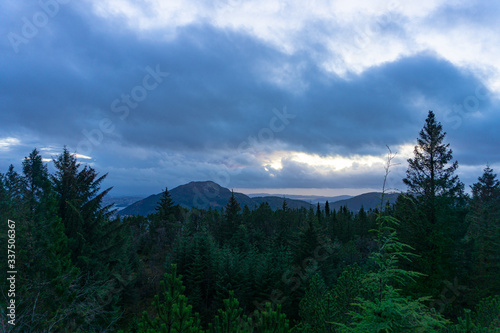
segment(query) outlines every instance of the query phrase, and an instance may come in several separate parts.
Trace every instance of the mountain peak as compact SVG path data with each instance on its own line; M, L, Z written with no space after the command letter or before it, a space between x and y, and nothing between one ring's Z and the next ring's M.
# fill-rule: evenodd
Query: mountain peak
M226 205L232 195L232 191L212 181L193 181L177 187L169 191L174 203L187 208L196 207L202 209L207 209L210 207L217 209L223 209ZM357 211L362 207L366 210L377 207L380 203L380 199L381 193L372 192L364 194L347 199L330 203L330 209L338 209L342 206L347 206L350 210ZM273 210L282 208L284 197L272 196L256 197L252 198L242 193L234 192L234 196L239 203L241 207L246 205L251 209L258 207L261 203L267 202ZM131 205L121 211L119 215L141 215L145 216L154 212L157 204L162 194L156 194L150 196ZM289 208L312 207L310 203L300 200L286 198ZM394 202L397 198L398 194L394 193L392 194L386 194L385 198L390 202Z

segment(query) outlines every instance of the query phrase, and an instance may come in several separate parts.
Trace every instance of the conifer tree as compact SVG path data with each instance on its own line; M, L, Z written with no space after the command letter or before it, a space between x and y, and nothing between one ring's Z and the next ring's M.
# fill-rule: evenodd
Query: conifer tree
M465 208L465 197L463 191L463 185L455 174L458 167L458 162L451 162L453 158L452 151L449 144L444 143L445 135L441 124L436 121L434 113L429 111L425 124L419 135L414 151L414 157L408 160L409 165L403 182L408 186L408 194L399 196L397 203L396 218L403 222L398 232L403 242L413 247L420 256L412 262L405 263L406 267L426 274L419 283L419 286L415 285L408 287L412 291L422 295L430 293L436 298L441 289L442 281L456 274L452 259L454 251L454 244L462 238L465 231L464 218L462 212Z
M170 194L168 190L168 188L165 188L155 209L161 221L169 221L170 219L170 215L174 215L174 209L173 211L174 204Z
M430 228L437 224L437 214L438 204L437 200L439 197L452 198L461 195L463 191L463 184L459 181L458 176L454 174L458 167L458 162L450 163L453 157L450 145L443 143L446 133L443 131L441 123L437 122L433 112L429 111L425 124L419 135L414 151L414 157L408 160L409 166L406 173L406 177L403 181L408 188L408 193L414 196L422 205L425 210Z
M30 155L23 160L23 174L18 176L12 165L2 183L4 199L10 202L9 206L17 205L17 209L10 210L11 215L7 217L16 221L17 236L16 241L17 266L14 270L21 272L18 277L19 287L16 291L18 300L17 309L17 322L16 327L21 331L45 331L65 328L75 311L73 304L74 300L74 288L78 271L71 263L67 244L68 240L64 232L64 227L60 219L57 215L57 201L50 185L48 170L38 151L34 149Z
M229 297L223 301L224 305L224 309L219 309L218 312L214 319L214 324L210 323L208 332L213 333L237 333L250 332L252 331L249 323L248 322L247 316L243 315L243 311L240 306L238 300L234 296L234 291L229 291Z
M354 264L346 267L343 271L329 294L331 301L331 316L335 319L331 321L347 324L351 322L351 318L350 313L356 312L360 311L357 307L353 306L354 301L362 296L363 285L359 282L363 280L363 275L360 268L357 264Z
M316 214L317 220L321 225L322 219L322 213L321 211L319 202L318 201L317 205Z
M124 290L131 282L131 271L128 247L131 241L124 224L118 219L111 220L111 212L108 207L103 207L102 200L111 188L101 191L100 187L106 175L100 176L92 167L88 166L81 168L74 155L64 148L63 153L53 160L56 171L51 177L58 204L58 214L61 218L65 228L71 260L80 270L79 289L79 297L78 301L82 307L87 307L93 311L75 320L82 329L93 330L100 330L104 327L112 327L121 316L121 312L118 306Z
M472 192L472 198L470 204L470 211L466 218L469 225L465 240L473 244L473 263L472 276L471 280L474 287L474 295L477 300L490 295L500 294L500 283L498 278L500 274L500 263L498 259L500 258L500 182L496 177L491 168L487 165L482 176L478 178L478 182L471 186Z
M191 333L202 332L198 315L192 313L192 306L188 303L188 299L184 294L185 288L182 283L182 275L177 275L177 267L174 263L171 267L171 273L165 275L165 277L160 286L161 293L156 295L152 304L156 315L152 318L145 311L142 320L139 324L139 333L154 333L158 332L173 333Z
M150 220L149 237L150 255L152 262L156 263L159 267L164 265L164 261L168 251L171 249L172 244L180 230L180 225L176 219L176 207L167 188L161 194L160 200L155 208L156 213L149 216Z
M360 308L360 312L351 312L352 321L349 325L339 324L343 332L440 332L446 325L447 321L423 304L431 297L423 297L416 299L403 296L397 287L404 286L409 280L413 280L423 274L400 268L400 260L408 260L416 255L409 252L410 246L401 242L398 237L396 229L400 221L382 212L377 215L377 227L376 231L377 249L370 257L373 269L364 276L363 283L363 295L357 299L356 305ZM385 192L385 186L392 160L394 156L389 150L381 202L383 208L383 199Z
M327 200L325 204L325 215L327 219L328 220L330 216L330 208L328 200Z
M241 222L241 217L239 213L241 209L239 204L234 195L234 192L232 192L231 196L226 205L225 210L223 221L221 225L219 230L220 238L219 240L223 243L228 242L232 237L235 233L238 227Z
M290 325L289 321L286 317L286 314L283 313L279 304L274 309L270 302L267 302L262 310L256 310L253 314L249 319L249 323L254 328L253 332L260 333L286 333L290 332Z
M302 332L316 332L320 333L327 332L333 332L333 328L331 323L332 319L331 316L333 312L331 307L333 304L329 291L320 275L316 273L312 277L309 283L309 287L307 288L304 296L300 302L299 311L301 319L301 325L297 328Z

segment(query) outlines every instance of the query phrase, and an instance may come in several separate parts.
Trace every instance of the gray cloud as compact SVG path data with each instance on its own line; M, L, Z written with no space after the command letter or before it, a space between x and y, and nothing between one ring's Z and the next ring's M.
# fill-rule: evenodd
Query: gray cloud
M378 188L383 171L376 168L360 173L350 170L325 174L308 165L284 159L283 168L270 175L256 156L278 150L298 151L322 155L383 155L386 147L415 142L428 110L434 110L445 129L459 163L468 166L500 163L498 152L500 113L498 102L472 71L458 67L432 52L421 52L372 67L359 74L350 73L344 78L325 71L319 63L326 58L326 49L318 37L300 52L288 54L242 31L216 28L208 23L193 24L177 28L175 39L165 40L160 29L147 35L133 33L115 21L96 17L81 4L68 4L60 7L60 11L28 43L19 45L19 52L15 53L6 37L0 41L0 103L0 138L15 137L21 141L20 145L0 151L0 171L5 171L9 163L17 164L35 147L68 145L72 149L86 147L91 163L102 173L109 172L109 184L115 186L117 192L145 194L193 180L213 179L232 187L341 187ZM40 7L2 4L1 8L8 19L0 25L3 36L22 29L22 17L31 17ZM399 16L399 24L384 23L380 29L407 39L401 27L405 20ZM476 95L477 89L484 92L476 108L455 109ZM282 113L285 108L293 116L280 131L273 130L284 123L276 120L275 109ZM121 96L131 95L146 90L145 98L128 103ZM156 82L151 73L157 68L169 74ZM317 32L335 30L318 24L313 30ZM144 84L156 84L154 89L139 90ZM478 178L465 174L466 179ZM306 29L302 38L308 38Z

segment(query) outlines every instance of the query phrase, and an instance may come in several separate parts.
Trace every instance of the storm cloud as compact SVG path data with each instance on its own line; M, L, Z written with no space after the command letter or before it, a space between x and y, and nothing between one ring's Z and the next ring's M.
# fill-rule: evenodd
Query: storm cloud
M500 83L498 20L494 19L500 7L484 0L468 4L450 4L440 1L424 1L421 7L390 6L377 2L364 7L351 1L306 6L295 2L227 1L208 5L191 1L170 2L168 6L156 1L134 2L125 1L79 2L48 0L30 3L5 1L1 4L0 43L0 171L5 172L11 163L18 167L24 157L36 146L48 160L62 151L64 145L102 173L109 173L107 184L115 187L114 194L150 194L194 180L212 180L231 188L346 188L380 188L386 145L396 152L399 165L391 175L391 186L401 189L406 163L428 111L433 110L446 131L455 159L459 161L461 179L470 186L488 162L494 169L499 167Z

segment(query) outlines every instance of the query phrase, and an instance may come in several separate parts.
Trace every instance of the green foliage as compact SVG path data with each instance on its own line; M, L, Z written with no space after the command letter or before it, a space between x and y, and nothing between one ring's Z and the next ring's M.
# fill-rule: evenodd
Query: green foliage
M359 309L353 305L358 298L362 296L363 286L359 281L363 281L363 275L358 265L354 264L346 267L340 276L329 294L331 301L331 312L332 321L344 324L347 324L351 322L351 313Z
M352 321L350 325L339 324L345 332L438 332L447 322L441 316L434 313L423 304L429 298L420 298L415 300L408 297L401 296L400 290L396 289L395 285L404 285L407 280L420 276L421 274L399 268L398 264L401 259L409 260L412 254L404 250L410 247L402 243L398 240L395 227L398 223L393 217L380 215L378 221L377 237L378 241L378 250L370 256L374 269L366 275L363 284L368 296L358 298L356 305L361 309L351 313Z
M161 294L155 296L152 306L156 315L152 318L145 312L142 320L139 324L139 332L144 333L168 332L169 333L187 333L202 332L199 319L197 315L192 313L192 306L188 304L187 298L184 294L185 288L182 283L182 276L177 275L177 269L176 265L172 265L172 272L169 274L165 274L165 278L160 285Z
M465 242L472 244L472 275L471 280L475 287L473 294L477 300L492 294L500 294L500 282L499 280L500 272L500 184L492 170L488 166L484 169L484 173L472 187L472 198L470 204L470 211L466 218L469 225L465 238Z
M22 174L18 174L11 165L6 174L0 174L0 217L17 221L19 280L18 326L13 331L25 332L50 331L100 332L128 328L130 332L202 332L205 327L210 332L492 332L500 330L500 301L498 280L500 183L489 166L473 187L467 214L458 180L453 174L457 164L449 165L451 150L441 142L445 136L430 112L407 174L410 194L400 196L396 209L382 205L380 210L351 212L345 207L331 211L329 207L290 209L284 200L282 208L275 211L266 203L241 210L233 194L223 210L184 209L174 206L167 189L163 194L156 214L113 219L112 212L101 203L109 190L100 191L104 178L89 166L82 167L66 149L54 161L55 173L50 175L38 151L34 150L24 161ZM455 322L451 325L426 305L430 298L420 296L452 292L454 297L445 300L444 314ZM7 239L5 224L0 224L0 239L3 245ZM461 285L443 291L442 286L452 279ZM0 268L6 272L5 262L0 262ZM5 290L6 281L0 281L0 287Z
M1 205L9 209L3 213L9 213L2 218L15 221L16 241L14 250L16 254L16 266L14 270L18 270L16 294L17 303L16 316L17 320L15 329L20 331L60 329L69 325L75 311L74 302L76 293L74 292L78 270L72 264L68 250L68 242L61 219L57 214L57 202L50 184L47 168L43 163L41 156L36 149L23 161L23 176L18 175L11 166L6 176L2 176L0 194L2 198ZM6 223L2 223L1 234L2 244L6 244ZM0 285L3 291L7 290L3 281ZM0 267L7 272L3 261Z
M208 332L213 333L230 333L251 332L251 327L246 315L242 315L243 310L240 308L238 300L234 296L234 292L230 290L228 299L224 299L224 310L220 309L218 311L218 315L216 315L214 319L214 324L210 323Z
M125 224L118 219L111 219L111 212L108 207L103 207L102 199L112 188L101 191L100 187L106 176L101 176L90 166L81 167L74 155L65 148L63 153L53 160L56 171L51 177L52 186L56 194L58 209L57 215L61 217L65 232L68 239L68 244L71 260L80 271L78 282L78 292L76 304L77 314L74 320L77 327L88 330L100 330L106 327L113 327L122 315L119 303L123 298L124 291L133 281L133 275L131 271L129 246L130 242L130 235ZM85 313L86 308L92 310Z
M429 275L417 283L409 283L408 292L417 295L431 295L435 297L439 294L442 281L456 275L456 270L453 264L453 257L456 250L456 244L462 238L465 231L464 212L466 202L463 190L464 186L455 174L458 167L458 162L451 162L453 158L452 151L449 144L444 143L446 134L443 130L441 123L437 122L433 112L429 111L427 118L418 138L414 151L414 157L408 160L409 165L403 180L408 189L408 193L398 198L395 217L402 221L398 231L403 242L413 247L420 256L411 262L403 263L403 268L423 272Z
M323 280L319 274L314 274L310 281L309 286L306 290L305 294L300 303L300 308L299 312L301 319L301 325L299 330L303 332L333 332L333 328L331 323L333 312L333 301L332 296L329 292Z
M444 144L443 141L446 134L443 130L441 124L435 120L435 114L430 110L424 126L421 131L414 150L414 158L408 160L409 165L404 182L408 187L410 194L420 195L426 206L429 211L429 217L431 222L435 222L435 198L438 196L446 196L453 197L459 195L463 189L463 185L459 181L457 176L452 174L458 169L458 164L456 161L450 165L447 164L452 160L452 150L449 148L450 144Z
M471 332L478 333L500 332L500 294L482 299L477 306L476 311L472 312L466 309L465 312L465 318L458 318L458 324L448 327L445 332L450 333L467 333Z
M241 222L241 216L239 213L241 208L235 197L233 192L225 208L224 216L219 227L218 237L218 241L223 244L229 242L237 230Z
M267 302L263 309L255 311L249 320L250 325L254 327L253 332L258 333L285 333L290 332L290 326L289 321L286 317L286 314L282 313L281 306L277 305L275 310L272 306L270 302Z
M168 188L165 188L155 209L158 215L160 220L164 220L167 221L171 218L169 217L174 214L173 208L174 204L170 194L168 190Z

